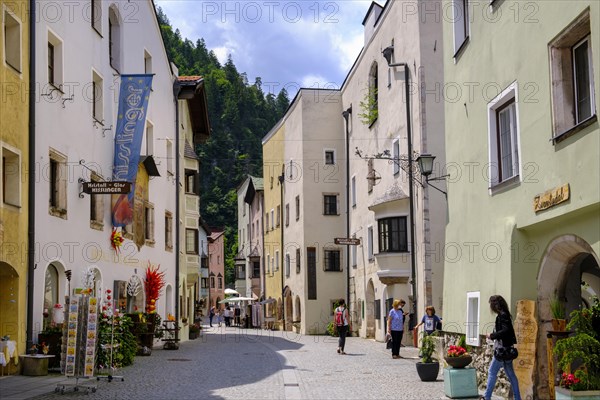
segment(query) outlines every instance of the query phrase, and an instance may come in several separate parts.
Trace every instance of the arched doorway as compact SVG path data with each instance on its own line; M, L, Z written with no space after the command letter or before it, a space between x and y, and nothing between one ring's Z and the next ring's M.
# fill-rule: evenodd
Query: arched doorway
M537 301L539 326L538 331L537 362L538 378L539 382L538 389L539 393L547 393L548 387L548 368L546 356L546 331L551 329L551 320L550 301L555 295L564 302L567 315L573 310L585 305L591 295L600 293L600 260L590 245L583 239L575 235L563 235L553 240L548 246L541 260L537 281L538 289L538 297Z
M18 344L21 339L19 335L19 276L16 270L10 265L4 262L0 262L0 327L2 327L2 335L10 335L11 340L15 340Z
M301 322L301 304L300 297L298 296L296 296L295 301L295 316L294 321L298 323L299 325Z
M168 314L174 315L173 304L173 289L170 283L166 285L165 294L165 311L164 313L165 319Z
M287 286L284 290L284 297L285 319L285 331L291 331L293 327L293 303L291 289Z
M375 316L375 293L373 281L369 280L367 287L366 298L366 313L365 317L366 323L366 338L375 338L376 325Z

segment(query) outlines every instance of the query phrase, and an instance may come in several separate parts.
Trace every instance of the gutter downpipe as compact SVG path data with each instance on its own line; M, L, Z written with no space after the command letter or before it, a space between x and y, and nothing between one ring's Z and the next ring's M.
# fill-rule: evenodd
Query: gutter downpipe
M175 185L176 186L175 199L176 204L175 211L175 219L177 228L175 231L175 252L176 256L175 263L175 273L176 277L175 292L175 319L179 325L180 313L179 307L180 263L180 161L179 114L179 108L178 99L181 88L181 86L176 76L173 85L173 90L175 106L175 134L176 162ZM178 339L179 331L175 330L175 338Z
M346 142L346 238L350 238L350 175L349 177L350 169L350 158L349 129L349 119L352 112L352 104L348 109L341 113L346 123L346 136L345 134ZM350 245L346 245L346 276L347 280L346 284L347 286L346 294L347 300L347 307L350 307Z
M286 331L286 318L285 314L286 310L285 302L284 279L285 260L284 251L284 238L283 213L284 193L285 171L285 163L282 166L282 173L278 178L280 185L280 211L279 220L281 232L280 234L281 240L281 266L280 271L281 275L282 297L282 305L283 309L282 311L283 331Z
M30 0L29 25L29 121L28 165L29 167L28 186L28 257L27 262L28 268L27 283L26 348L31 348L33 341L33 310L34 292L35 252L35 184L36 180L35 175L35 146L36 126L35 122L36 76L35 68L36 64L35 49L36 27L35 21L36 11L36 0Z

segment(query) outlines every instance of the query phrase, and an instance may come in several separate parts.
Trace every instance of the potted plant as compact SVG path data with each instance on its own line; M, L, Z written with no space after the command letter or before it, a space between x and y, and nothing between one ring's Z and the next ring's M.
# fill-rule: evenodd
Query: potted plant
M566 326L565 313L565 308L564 304L555 294L550 300L550 308L552 316L552 327L553 331L557 331L561 332L565 331Z
M554 349L554 353L557 357L559 366L564 372L559 387L555 387L556 399L575 399L584 400L600 398L600 333L594 330L593 324L594 308L597 304L593 307L576 310L570 314L571 320L567 326L568 330L575 329L575 334L567 338L559 339Z
M458 345L452 345L448 347L445 358L446 363L453 368L464 368L472 362L472 358L467 349L465 336L461 336L459 340Z
M200 323L194 323L189 326L189 338L190 340L194 340L198 338L200 333L201 327L199 324Z
M421 361L416 363L416 369L421 381L428 382L436 380L439 372L439 362L432 356L435 351L435 342L432 335L423 334L421 342L421 347L420 351L421 357Z

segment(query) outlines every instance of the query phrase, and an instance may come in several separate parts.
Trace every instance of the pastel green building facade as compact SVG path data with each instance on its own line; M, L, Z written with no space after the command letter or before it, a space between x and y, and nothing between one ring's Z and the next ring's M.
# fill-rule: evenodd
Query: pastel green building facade
M600 294L600 132L597 118L600 72L600 3L593 1L568 1L521 2L513 1L472 2L449 0L443 2L442 10L455 10L457 18L444 18L444 87L440 88L445 104L445 118L449 218L446 230L444 288L444 330L466 333L468 342L476 346L485 346L484 335L492 331L495 316L489 311L488 298L498 293L506 299L514 315L517 300L524 299L535 300L538 326L535 391L541 396L547 389L546 331L550 328L549 298L556 295L566 304L567 312L589 302L591 296ZM463 18L462 7L469 2L467 23Z

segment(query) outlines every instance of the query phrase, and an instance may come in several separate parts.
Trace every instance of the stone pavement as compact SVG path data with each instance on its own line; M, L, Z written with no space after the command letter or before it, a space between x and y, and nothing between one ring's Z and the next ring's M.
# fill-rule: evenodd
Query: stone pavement
M47 399L184 399L445 399L441 375L436 382L426 383L420 381L415 369L417 350L413 348L401 348L402 359L392 359L384 344L360 338L347 338L346 355L336 354L337 339L321 336L302 336L287 332L259 331L225 327L209 329L198 340L182 343L180 349L175 351L155 349L150 357L136 357L135 364L118 372L125 380L90 382L98 385L97 392L86 395L84 391L68 391L63 395L53 392L57 381L64 381L64 377L13 377L0 379L0 400L13 400L30 398Z

